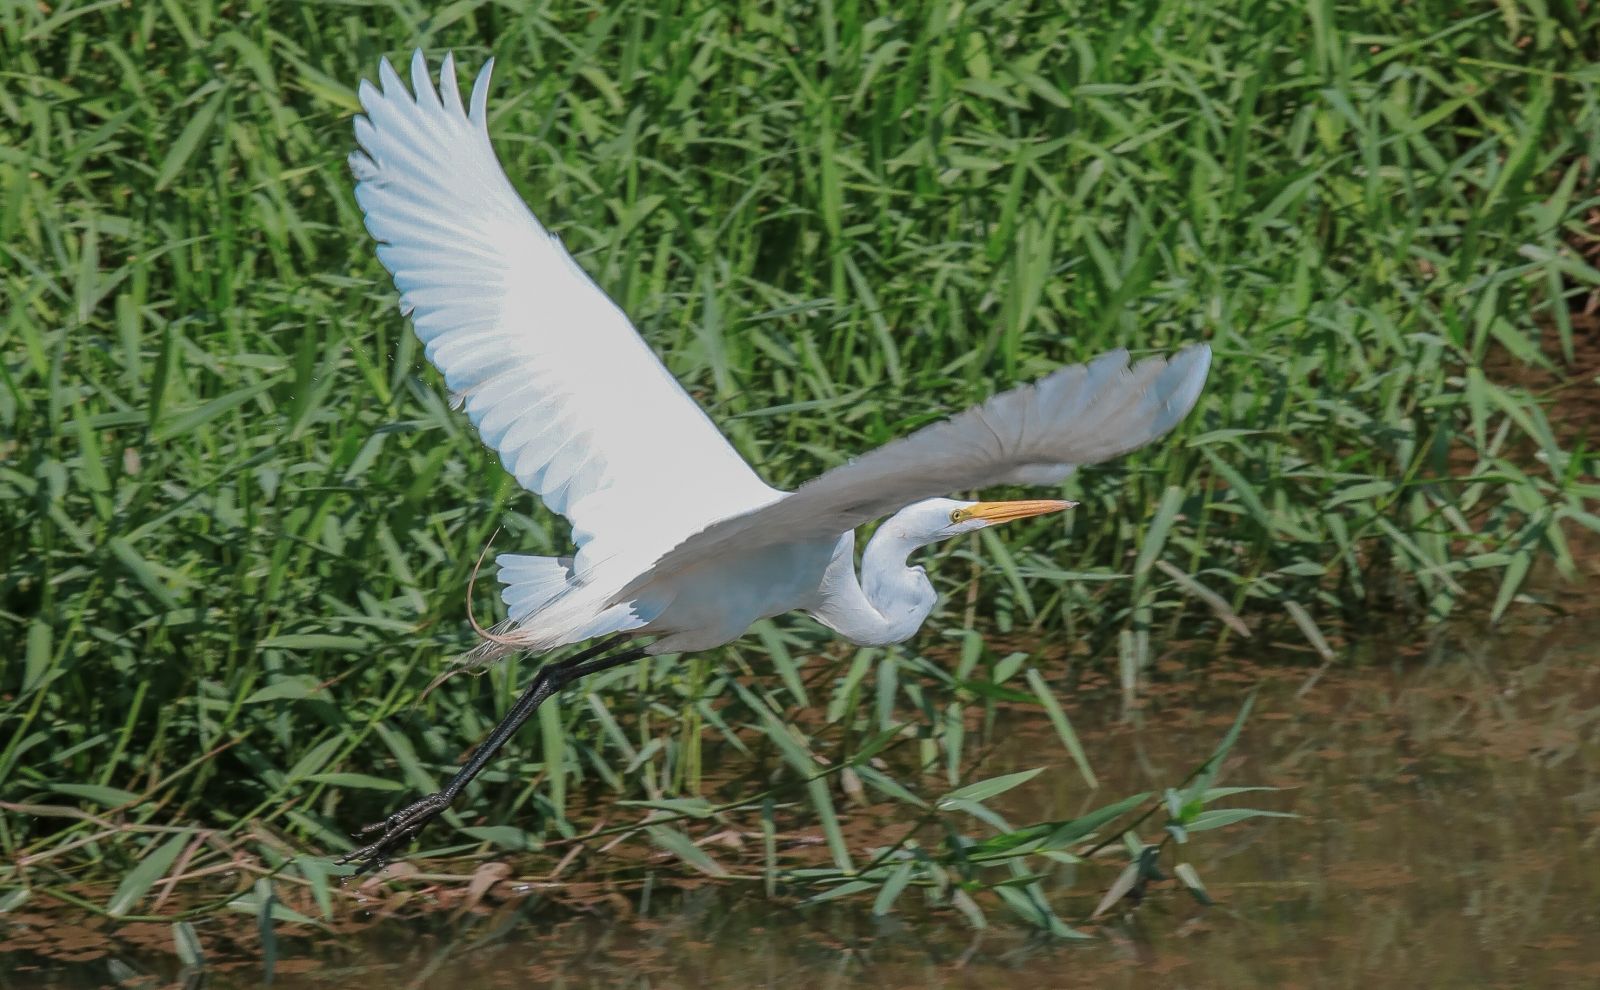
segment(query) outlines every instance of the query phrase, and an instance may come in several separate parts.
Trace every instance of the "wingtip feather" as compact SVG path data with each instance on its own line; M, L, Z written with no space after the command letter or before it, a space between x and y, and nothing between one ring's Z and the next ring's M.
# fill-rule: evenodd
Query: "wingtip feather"
M454 116L466 116L462 105L453 52L447 51L442 60L440 71L440 92L445 108Z
M379 76L383 94L387 99L409 99L410 95L387 56L381 56L379 63Z
M379 89L369 79L363 78L358 82L358 100L363 108L370 113L376 103L382 99L382 95ZM358 116L358 120L367 118Z
M347 164L352 174L359 183L375 179L379 171L376 165L368 155L361 151L353 151L347 157Z
M410 64L413 91L419 106L426 105L431 109L441 109L439 97L431 78L427 60L420 46L413 51Z
M1180 418L1190 410L1197 401L1209 374L1212 352L1210 346L1204 343L1184 349L1172 359L1172 371L1178 379L1168 402Z
M470 99L469 120L480 127L486 129L487 125L486 105L489 86L495 61L492 55L484 64L475 80Z

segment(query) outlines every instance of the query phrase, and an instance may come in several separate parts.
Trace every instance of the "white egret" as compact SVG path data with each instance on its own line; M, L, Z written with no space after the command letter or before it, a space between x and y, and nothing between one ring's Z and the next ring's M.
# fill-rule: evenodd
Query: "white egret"
M756 620L790 611L804 611L855 644L891 644L913 636L935 605L936 594L923 569L907 562L918 548L997 524L1072 507L1063 500L969 502L940 496L993 484L1059 484L1075 467L1115 457L1162 436L1186 415L1200 393L1211 355L1204 345L1130 365L1124 350L1070 366L836 468L788 493L762 482L660 362L620 310L525 207L497 161L488 135L486 107L492 60L480 71L464 110L452 58L446 55L437 89L420 50L412 57L412 92L383 60L379 87L362 80L354 129L360 149L350 156L358 204L426 352L479 431L517 481L570 521L577 553L563 558L504 554L496 557L509 619L483 648L491 656L521 650L540 652L599 638L575 657L543 666L513 709L443 789L362 830L376 839L344 859L374 869L443 810L546 697L580 677L649 655L709 649L737 638ZM863 551L857 574L854 528L887 516Z

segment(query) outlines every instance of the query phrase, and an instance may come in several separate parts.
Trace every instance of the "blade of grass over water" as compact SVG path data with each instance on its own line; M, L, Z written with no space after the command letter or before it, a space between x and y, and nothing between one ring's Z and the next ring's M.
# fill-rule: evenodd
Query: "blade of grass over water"
M1197 411L1164 442L1027 496L1073 498L1081 507L928 555L941 604L919 637L896 649L850 650L803 617L777 617L726 650L604 673L546 707L418 848L546 858L572 874L620 861L651 885L672 871L837 899L859 894L880 915L923 895L980 927L1006 918L1071 938L1024 857L1064 864L1164 797L1096 774L1066 691L1086 674L1124 682L1131 713L1177 642L1292 641L1287 663L1339 663L1346 631L1396 615L1412 624L1547 605L1545 571L1574 572L1579 531L1600 531L1600 467L1574 407L1593 400L1600 108L1600 6L1507 3L1465 16L1441 4L1218 2L824 4L812 17L757 3L380 6L189 3L0 4L0 644L0 884L118 918L177 917L166 891L245 862L238 888L204 903L252 913L269 948L279 923L332 913L348 831L447 778L531 677L530 661L429 684L473 639L462 602L482 546L558 556L570 550L566 526L519 491L457 412L399 312L354 200L347 165L357 81L419 44L472 70L497 55L489 129L513 183L765 479L785 489L995 391L1116 346L1145 354L1208 340L1216 359ZM1209 763L1157 838L1127 838L1136 855L1263 812L1214 808ZM1088 802L1064 821L1012 824L989 800L1055 779ZM990 747L1024 706L1056 730L1031 767L985 766ZM1184 888L1206 898L1204 845L1175 868ZM502 615L493 580L478 581L471 605L479 617ZM193 929L177 928L182 964L202 965ZM1133 858L1125 893L1152 879ZM62 877L106 881L86 896Z

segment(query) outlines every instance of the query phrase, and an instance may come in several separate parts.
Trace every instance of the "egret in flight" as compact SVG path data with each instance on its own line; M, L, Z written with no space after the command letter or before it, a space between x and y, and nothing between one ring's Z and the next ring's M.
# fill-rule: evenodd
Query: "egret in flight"
M1053 373L857 458L789 492L770 487L746 463L656 357L623 313L522 203L491 149L486 108L492 60L482 68L464 108L452 58L446 55L437 88L420 50L412 56L410 91L385 59L376 86L362 80L351 166L366 224L426 352L478 431L520 485L570 522L576 551L570 558L501 554L496 559L508 619L478 651L486 657L597 641L568 659L543 665L516 704L445 787L361 831L371 842L343 857L363 871L377 868L442 812L544 700L579 678L651 655L705 650L733 641L758 619L801 610L857 645L891 645L913 636L937 602L924 568L907 562L919 548L999 524L1072 508L1068 500L960 501L945 495L1000 484L1057 485L1077 466L1105 461L1160 438L1188 413L1203 386L1211 354L1204 344L1133 364L1120 349ZM883 521L856 561L855 528L884 517Z

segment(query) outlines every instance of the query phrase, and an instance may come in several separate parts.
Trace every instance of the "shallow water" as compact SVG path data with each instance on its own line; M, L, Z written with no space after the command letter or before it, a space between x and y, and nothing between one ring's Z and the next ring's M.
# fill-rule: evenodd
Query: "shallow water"
M1290 788L1257 804L1302 815L1196 835L1184 851L1219 903L1206 910L1169 884L1157 886L1139 910L1090 929L1093 941L1066 944L1038 938L994 908L991 929L975 934L956 917L918 913L873 920L869 900L804 908L726 883L658 890L644 903L613 897L587 917L522 900L475 912L386 921L357 932L280 942L274 987L383 986L883 987L1050 986L1600 986L1600 645L1600 622L1569 620L1497 637L1404 650L1370 646L1312 680L1310 669L1168 669L1137 711L1125 712L1115 695L1081 695L1071 712L1104 786L1096 796L1065 766L1006 796L1012 821L1064 818L1133 790L1178 781L1220 737L1252 683L1264 682L1257 709L1226 770L1224 783L1264 783ZM179 977L165 926L129 926L118 934L30 904L26 914L0 920L0 986L172 985ZM981 775L1035 765L1045 727L1014 719ZM1118 859L1060 878L1064 917L1083 917L1116 873ZM228 958L209 947L204 987L259 986L260 956Z

